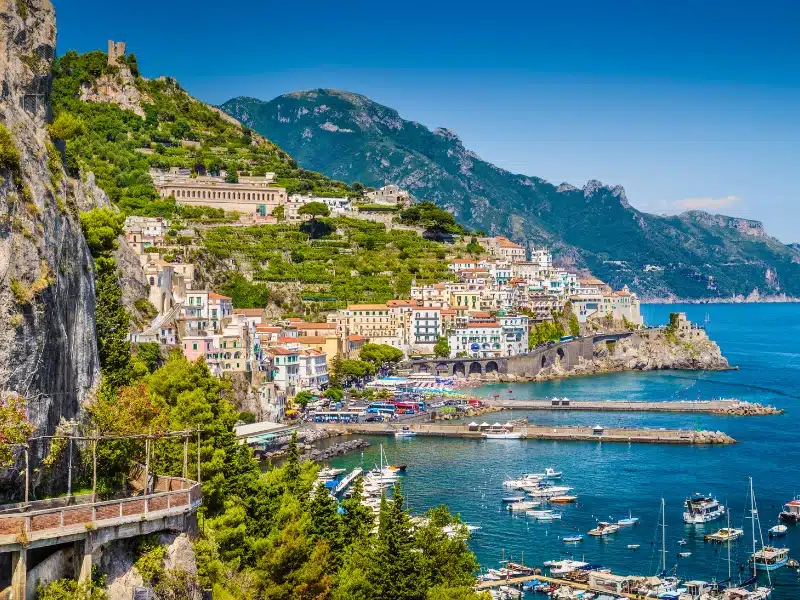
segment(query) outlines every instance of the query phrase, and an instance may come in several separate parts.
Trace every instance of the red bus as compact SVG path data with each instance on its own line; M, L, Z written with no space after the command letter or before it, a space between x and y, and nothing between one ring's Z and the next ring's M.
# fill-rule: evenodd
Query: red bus
M410 414L414 412L418 407L417 403L409 402L402 402L396 401L392 403L394 404L398 412L405 414Z

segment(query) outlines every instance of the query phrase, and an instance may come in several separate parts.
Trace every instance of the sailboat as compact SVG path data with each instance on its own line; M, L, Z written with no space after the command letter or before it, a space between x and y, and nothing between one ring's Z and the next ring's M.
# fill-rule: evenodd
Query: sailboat
M756 551L755 526L756 520L758 520L758 511L755 502L754 494L752 486L752 478L750 478L751 508L751 517L753 524L753 552L750 559L753 564L754 571L761 570L769 572L785 566L788 561L789 548L780 548L764 545L763 536L759 519L758 523L758 530L761 546L760 550Z
M772 593L770 569L766 569L769 583L769 587L759 587L757 583L757 574L759 569L757 559L753 560L759 555L756 551L757 544L756 535L756 522L758 519L758 514L753 489L752 478L749 478L750 492L750 506L752 533L752 541L753 555L751 556L752 574L750 578L742 582L736 587L726 589L724 598L734 600L767 600ZM763 538L759 520L758 527L758 531L762 546L762 553L764 549ZM728 542L729 578L730 576L730 542ZM752 585L752 590L747 588Z

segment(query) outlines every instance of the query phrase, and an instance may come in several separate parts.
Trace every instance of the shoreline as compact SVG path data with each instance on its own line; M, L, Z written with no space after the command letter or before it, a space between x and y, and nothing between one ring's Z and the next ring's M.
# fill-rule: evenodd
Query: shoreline
M668 305L685 304L692 305L715 304L781 304L800 303L800 298L787 296L766 296L757 298L745 297L711 298L698 298L694 299L686 298L648 298L646 297L640 298L640 304L645 305Z

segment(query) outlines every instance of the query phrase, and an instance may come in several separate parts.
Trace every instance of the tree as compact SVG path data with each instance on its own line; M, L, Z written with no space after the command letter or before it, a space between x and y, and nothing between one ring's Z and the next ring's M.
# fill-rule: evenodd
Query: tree
M95 261L95 286L96 300L95 311L98 351L101 370L107 384L115 388L130 382L130 343L128 339L130 316L122 304L122 292L117 276L115 259L100 256Z
M485 248L478 242L476 237L472 237L470 241L466 247L467 252L473 256L481 255L481 254L485 253Z
M312 393L309 391L300 391L295 397L294 401L300 406L305 409L308 403L312 401L313 397Z
M85 132L85 127L83 121L75 115L69 112L62 112L48 128L52 138L59 139L67 141L81 135Z
M313 201L303 205L298 210L298 215L309 215L314 220L319 217L327 217L331 213L328 207L325 203Z
M93 257L108 257L118 246L117 238L123 233L124 216L110 208L94 208L80 215L81 226L88 245Z
M323 396L328 399L334 402L340 402L344 397L344 393L342 389L334 387L330 387L324 392Z
M226 171L225 182L228 183L238 183L239 181L238 174L238 170L236 166L231 164L226 167Z
M443 337L439 337L438 340L433 349L436 356L442 358L449 358L451 351L447 338Z
M374 522L371 510L362 503L363 495L363 477L358 477L352 485L352 493L350 497L343 500L341 504L343 509L342 520L342 534L346 543L351 544L359 544L363 543L369 539L374 526Z
M27 418L25 410L25 402L23 397L12 394L4 400L0 397L0 468L8 467L12 465L17 446L26 443L34 428Z
M318 483L309 505L310 524L309 533L314 537L326 541L330 550L330 557L334 564L338 567L341 558L341 554L345 542L342 533L342 519L338 512L338 506L337 502L323 483Z
M366 343L361 349L359 353L359 359L372 364L376 370L385 368L402 360L403 356L402 351L389 345L383 344L378 344Z

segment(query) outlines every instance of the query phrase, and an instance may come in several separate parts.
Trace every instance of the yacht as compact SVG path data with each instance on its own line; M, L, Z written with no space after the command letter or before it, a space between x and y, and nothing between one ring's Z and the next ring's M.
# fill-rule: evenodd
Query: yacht
M407 438L412 438L417 436L417 433L413 431L407 426L403 426L402 429L395 431L394 436L396 438L404 439Z
M800 496L798 496L784 505L783 510L780 514L780 519L791 522L796 522L800 521Z
M683 515L683 522L689 524L701 524L713 521L723 517L725 514L725 507L718 502L714 497L696 494L684 501L686 510Z
M528 486L537 486L540 482L540 478L532 474L526 474L517 479L508 479L503 482L503 486L508 488L519 489Z
M551 510L526 510L526 515L540 521L546 521L561 520L562 515Z
M788 558L789 548L779 548L771 546L763 546L762 548L751 555L751 560L756 570L769 571L776 570L786 565Z
M703 540L719 543L735 540L742 536L744 533L743 529L725 527L720 529L714 533L705 535Z
M546 498L565 495L569 492L573 490L573 488L566 486L547 486L545 487L539 487L525 488L529 495L536 498Z
M540 503L533 501L523 501L519 502L511 503L507 505L507 510L514 512L525 512L538 506Z
M597 537L601 537L615 533L620 529L619 525L607 522L598 522L596 528L592 529L588 532L589 535Z
M539 473L527 474L522 476L523 478L544 479L557 479L561 478L563 473L559 471L557 471L551 467L547 467L543 473Z
M632 517L632 512L629 511L629 517L621 519L617 521L617 525L621 527L637 525L639 521L638 517L636 518Z
M584 537L582 534L576 534L574 535L564 536L562 539L563 542L568 543L578 543L583 541Z
M567 574L573 571L581 569L589 565L588 562L572 560L573 559L563 559L565 560L553 561L549 561L550 564L545 563L545 566L549 566L551 575Z

